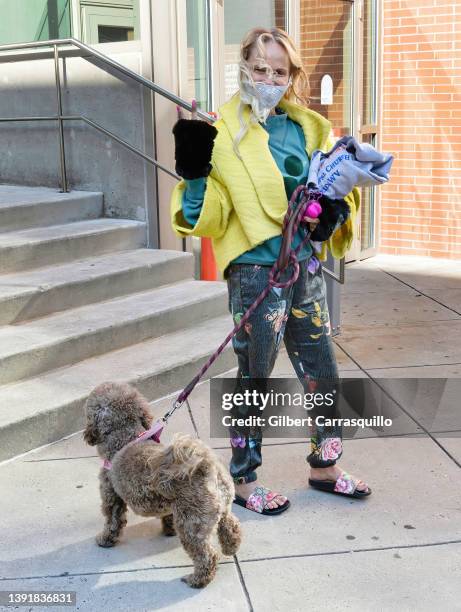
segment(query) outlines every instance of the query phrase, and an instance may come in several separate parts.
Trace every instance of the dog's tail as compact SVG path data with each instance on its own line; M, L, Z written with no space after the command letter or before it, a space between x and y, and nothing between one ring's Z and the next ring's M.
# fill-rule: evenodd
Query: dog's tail
M174 481L183 481L201 477L206 479L210 478L217 478L216 470L213 458L209 449L199 440L183 434L175 434L171 445L165 448L162 459L162 465L157 476L159 485L165 492L170 489Z
M213 466L214 462L208 447L199 440L188 435L182 434L176 434L171 445L173 464L182 470L184 475L198 475L199 472L206 476L209 474L210 470Z
M241 528L240 523L233 513L227 512L221 518L218 524L218 529L217 531L219 540L223 554L230 556L236 554L240 546L241 540Z

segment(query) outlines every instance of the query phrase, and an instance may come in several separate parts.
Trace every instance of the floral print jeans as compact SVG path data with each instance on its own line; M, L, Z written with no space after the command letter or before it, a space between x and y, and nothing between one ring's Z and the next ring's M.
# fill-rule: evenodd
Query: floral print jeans
M315 272L308 272L308 259L300 262L299 278L290 288L273 288L240 331L233 337L233 347L238 359L238 379L268 378L272 372L282 338L297 376L306 391L313 388L308 384L319 379L338 380L338 374L331 333L328 309L326 299L326 290L321 264ZM267 284L271 266L247 264L231 264L229 268L227 278L230 311L236 324ZM262 434L260 429L254 428L245 434L233 429L231 435L232 458L230 464L230 471L236 485L256 480L256 470L262 463L261 446ZM310 452L306 459L312 467L325 467L334 465L342 453L341 430L337 427L318 427L312 432ZM281 283L292 275L291 263L280 278Z

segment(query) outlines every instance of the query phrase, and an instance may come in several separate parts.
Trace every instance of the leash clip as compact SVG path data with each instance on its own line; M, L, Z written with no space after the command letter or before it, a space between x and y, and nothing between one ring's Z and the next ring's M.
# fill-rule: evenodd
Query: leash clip
M175 400L175 401L171 410L166 413L165 414L162 418L162 419L166 425L168 421L174 412L184 404L185 400L179 401L181 400Z

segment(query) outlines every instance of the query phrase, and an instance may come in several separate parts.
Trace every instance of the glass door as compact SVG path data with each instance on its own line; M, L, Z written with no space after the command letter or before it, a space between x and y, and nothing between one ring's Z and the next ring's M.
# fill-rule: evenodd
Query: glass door
M238 83L237 79L240 43L246 33L253 27L261 27L265 28L278 27L282 29L287 29L287 13L285 0L253 0L249 2L245 0L224 1L224 101L229 99L238 89Z
M212 111L212 92L211 47L210 8L208 0L186 0L187 40L187 84L186 99L191 100L195 98L200 109L207 111Z

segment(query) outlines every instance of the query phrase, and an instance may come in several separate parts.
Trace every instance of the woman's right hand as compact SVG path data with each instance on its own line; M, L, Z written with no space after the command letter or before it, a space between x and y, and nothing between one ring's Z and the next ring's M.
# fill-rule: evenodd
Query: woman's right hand
M318 218L318 224L312 232L310 238L311 240L318 241L324 241L328 240L338 227L346 221L350 213L350 209L345 200L333 200L323 195L320 200L322 211Z
M195 99L192 99L191 103L192 111L191 109L190 119L188 119L192 121L199 120L201 119L198 119L197 107L197 103ZM177 113L177 118L178 120L182 119L186 119L187 120L184 116L184 110L181 106L177 105L176 107Z
M215 127L205 121L197 119L197 104L195 98L192 102L192 110L190 119L185 119L181 107L177 107L178 120L173 128L173 132L175 140L175 149L176 173L182 177L189 180L208 176L212 168L211 164L212 152L217 131Z

